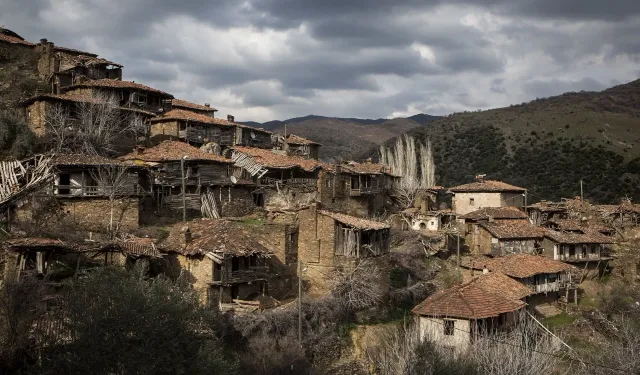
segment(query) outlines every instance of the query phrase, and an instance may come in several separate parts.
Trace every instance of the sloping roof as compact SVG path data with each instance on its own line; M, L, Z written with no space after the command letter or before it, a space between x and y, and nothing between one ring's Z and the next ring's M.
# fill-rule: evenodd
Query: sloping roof
M117 165L128 165L121 160L113 159L96 155L74 154L58 154L53 158L52 163L59 166L61 165L68 166L94 166Z
M151 120L151 123L158 123L170 121L189 121L198 123L232 127L238 127L267 134L272 134L272 132L262 129L234 122L230 122L221 118L216 118L186 110L180 109L173 109L163 115Z
M555 224L560 230L571 231L581 231L585 233L596 233L602 231L610 231L614 229L609 227L605 225L586 221L587 222L582 222L576 219L559 219L554 218L545 222L547 223Z
M519 300L535 293L523 284L499 272L492 272L490 273L481 275L473 279L472 283L484 290L499 295L515 300Z
M466 184L456 186L449 189L449 191L454 192L525 192L526 189L508 184L500 181L490 180L484 180Z
M69 87L69 89L78 88L90 87L106 88L121 89L125 89L145 91L152 92L158 94L167 98L174 98L171 94L165 92L154 88L131 81L125 81L110 79L101 79L99 80L93 80L74 85Z
M342 223L353 227L358 229L365 230L378 230L390 228L390 225L380 222L356 217L340 213L333 212L324 210L320 210L319 213L326 216L330 217L335 220Z
M80 50L66 47L58 46L54 45L54 50L58 52L66 52L71 53L84 55L92 57L97 57L98 55L96 54Z
M387 174L391 174L390 168L383 164L371 163L358 163L354 161L349 161L351 162L344 163L340 165L345 172L355 174L381 174L385 173Z
M63 252L80 252L103 251L117 251L118 249L113 243L109 242L102 243L98 242L81 243L65 242L58 239L32 237L28 238L22 238L12 239L5 241L0 245L10 251L20 252L23 251L42 251L51 250Z
M307 159L297 156L289 156L285 154L273 152L272 150L251 147L235 146L232 149L236 151L249 156L264 167L274 169L288 169L298 167L308 172L316 171L316 169L326 167L326 164L314 159Z
M21 102L20 105L24 106L28 105L37 101L49 101L83 103L92 103L99 104L104 102L97 98L89 95L84 95L73 93L68 93L66 94L43 94L31 97Z
M185 108L198 110L200 111L213 112L217 111L217 109L203 105L198 104L183 100L177 99L173 99L172 102L172 107Z
M118 246L127 254L142 256L161 257L161 255L156 246L153 238L132 237L126 239L117 241Z
M611 237L596 232L586 233L588 234L551 230L547 230L544 236L557 243L564 244L611 244L615 242Z
M78 67L89 67L101 65L111 65L119 67L123 67L122 65L102 58L83 55L63 58L60 64L60 71L64 71Z
M569 265L546 257L526 254L516 254L507 256L492 258L485 257L475 260L471 263L471 267L475 269L482 269L485 267L492 272L499 272L515 278L525 278L540 274L546 274L564 272L573 268Z
M562 212L566 211L566 209L562 203L553 202L545 201L541 201L530 205L526 207L531 208L533 208L538 210L542 212Z
M292 134L290 134L286 136L285 142L289 144L302 145L321 145L321 144L299 136Z
M511 299L505 296L488 291L482 288L472 280L471 282L458 286L453 287L436 293L419 304L412 310L415 314L439 317L446 317L470 319L481 319L499 316L500 314L519 310L526 305L524 302Z
M479 224L480 226L488 231L495 237L499 239L509 239L542 238L545 232L543 228L531 224L528 220L512 219L505 220L499 220L491 222L484 222Z
M204 255L210 252L216 253L227 254L233 256L244 256L255 255L270 256L272 252L259 243L254 237L254 233L249 228L239 223L224 220L204 219L183 223L177 224L172 227L169 237L161 246L162 249L169 252L175 252L186 256L199 255ZM191 240L185 245L185 233L187 228L191 235Z
M490 218L497 219L527 219L527 215L516 207L502 207L492 208L486 207L463 215L459 217L463 219L480 220L486 220Z
M139 160L145 162L156 162L179 161L186 155L190 161L215 161L215 162L231 164L231 160L218 155L205 152L195 147L183 142L166 140L155 146L148 148L139 150L120 157L121 160L125 160L134 161Z
M0 42L3 42L13 44L18 44L28 46L35 46L35 44L27 41L19 37L14 36L12 35L8 35L2 32L3 29L0 29Z

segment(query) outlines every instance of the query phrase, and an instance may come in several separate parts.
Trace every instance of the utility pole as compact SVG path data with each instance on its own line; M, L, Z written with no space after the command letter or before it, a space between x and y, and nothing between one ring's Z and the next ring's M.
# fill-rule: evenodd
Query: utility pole
M299 344L302 348L302 306L301 302L302 288L302 263L299 259L298 262L298 334Z
M460 238L459 233L456 232L457 244L457 265L459 268L461 263L460 260Z
M584 203L583 188L583 181L581 178L580 182L580 186L581 202L581 207L584 207Z
M185 173L184 168L185 160L189 159L188 158L185 154L181 159L181 178L182 192L182 204L183 214L182 216L183 222L186 222L186 200Z

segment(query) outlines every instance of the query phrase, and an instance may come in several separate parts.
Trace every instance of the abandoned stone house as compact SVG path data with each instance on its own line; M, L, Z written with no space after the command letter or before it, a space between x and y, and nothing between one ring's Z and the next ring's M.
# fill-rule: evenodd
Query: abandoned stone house
M558 219L567 219L568 216L566 208L560 203L551 202L547 201L543 201L530 205L525 208L527 214L530 220L533 224L538 226L542 225L549 220Z
M594 212L593 215L599 220L614 228L624 229L638 226L640 223L640 205L632 203L630 200L625 198L617 205L593 205L592 208Z
M202 105L178 99L173 99L171 102L171 110L176 109L189 111L197 114L206 116L211 117L215 117L215 113L218 110L212 107L211 107L209 103Z
M516 281L498 273L492 273L479 276L464 284L452 287L435 293L419 304L412 311L417 317L420 337L448 349L457 355L464 353L474 342L479 336L489 335L513 328L520 319L520 313L525 309L526 303L522 300L531 294L530 289Z
M479 176L476 182L462 185L450 188L449 191L453 195L452 200L452 208L456 215L463 215L482 208L489 207L505 207L509 206L522 208L524 205L526 189L514 186L500 181L487 180Z
M51 161L53 169L51 181L32 194L22 197L21 204L13 209L11 221L13 226L31 231L34 227L38 227L40 231L63 232L72 228L78 232L106 233L116 231L130 231L139 227L140 197L145 194L145 189L142 168L104 157L73 154L60 154Z
M65 93L73 95L81 95L90 97L103 96L109 98L114 98L119 104L121 108L128 108L143 111L147 113L156 114L163 113L168 101L174 99L172 95L157 89L131 81L126 81L111 79L99 79L97 80L88 80L73 85L66 88Z
M233 176L232 161L216 154L208 153L182 142L176 141L166 141L149 148L137 147L135 151L121 157L120 160L147 167L150 171L149 192L144 205L161 217L180 219L183 214L183 204L182 183L184 174L184 207L188 218L207 217L211 218L243 216L252 213L257 207L252 196L253 182Z
M323 168L327 168L327 164L311 159L306 159L299 156L287 156L282 150L271 150L249 147L236 146L231 149L231 158L235 166L244 170L252 177L256 184L256 189L253 194L257 204L269 211L288 210L296 210L307 206L318 201L319 176Z
M152 142L157 143L163 140L179 140L199 146L209 143L214 143L224 149L233 146L246 146L264 148L271 148L273 144L272 133L263 129L255 128L234 122L231 115L227 120L216 118L209 114L196 113L191 109L176 108L166 112L162 115L155 118L151 121L150 136Z
M541 245L544 234L544 229L533 225L526 219L506 219L482 222L470 225L470 232L465 234L465 244L467 244L471 253L475 255L482 254L496 256L500 256L523 253L528 254L538 254L543 251Z
M305 138L293 134L289 134L284 137L279 138L280 148L288 154L286 155L295 156L300 156L306 158L314 159L318 160L319 156L319 151L321 144Z
M609 246L614 243L613 237L606 236L599 233L580 233L551 230L547 230L542 243L544 250L543 254L552 259L575 264L583 264L585 268L588 268L590 261L598 270L600 265L606 266L607 262L613 259L609 253L610 249Z
M38 60L38 70L40 77L48 81L51 85L52 93L58 94L63 93L65 88L84 81L89 80L109 79L122 80L122 65L99 57L95 54L68 48L58 46L46 39L42 39L34 48L39 57Z
M365 260L375 264L379 268L381 280L381 288L385 289L389 288L387 257L390 247L390 226L384 223L319 209L315 205L298 212L299 235L298 256L307 269L304 277L308 279L312 293L322 294L330 290L335 273L331 271L341 268L350 269Z
M255 301L264 307L264 302L269 302L268 293L269 263L273 253L257 241L249 229L240 224L223 220L200 219L186 223L176 224L165 242L160 245L163 252L167 252L168 268L166 272L171 276L176 277L182 273L200 295L202 300L222 309L233 308L232 304L242 305L242 301Z
M533 307L542 304L555 301L562 297L568 302L571 297L571 291L573 291L573 299L577 304L577 287L571 271L574 269L571 265L542 256L521 253L517 254L492 258L487 256L474 259L468 264L463 264L463 268L469 268L472 275L476 275L491 272L501 273L510 277L524 285L531 290L531 294L525 301Z
M399 176L394 176L386 165L373 163L369 160L365 163L350 162L334 165L326 165L319 177L318 189L320 202L328 209L358 216L367 216L378 214L386 209L389 203L391 189Z
M530 228L526 214L515 207L492 207L490 208L483 208L457 217L458 228L460 233L464 236L464 243L472 253L478 254L482 253L489 254L491 246L487 242L491 234L484 229L481 224L504 220L513 221L522 221L522 227Z

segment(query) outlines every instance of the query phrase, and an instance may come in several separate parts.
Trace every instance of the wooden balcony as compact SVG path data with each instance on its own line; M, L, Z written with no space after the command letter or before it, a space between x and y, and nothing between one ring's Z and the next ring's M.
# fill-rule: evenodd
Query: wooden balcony
M209 285L225 285L245 283L262 280L266 280L268 275L268 267L251 267L251 268L242 270L232 271L231 273L223 272L221 276L218 280L213 280Z
M381 193L382 189L381 188L377 186L372 187L351 188L350 191L350 196L357 196L370 195L377 194Z

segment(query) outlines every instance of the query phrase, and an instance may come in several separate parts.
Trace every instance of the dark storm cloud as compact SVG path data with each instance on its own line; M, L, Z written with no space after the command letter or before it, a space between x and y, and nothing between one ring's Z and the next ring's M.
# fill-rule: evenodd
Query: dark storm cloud
M640 57L640 0L624 0L608 2L592 0L349 0L220 0L216 1L124 0L0 0L0 23L33 41L45 36L59 45L93 51L125 65L125 77L186 95L192 92L206 93L231 106L263 107L275 116L302 115L319 110L327 110L329 115L380 117L410 109L445 111L510 104L504 100L520 101L567 91L600 89L615 79L624 82L636 69L615 73ZM462 22L465 15L473 15L478 22ZM489 13L501 19L481 19ZM342 100L336 104L334 92L340 93Z

